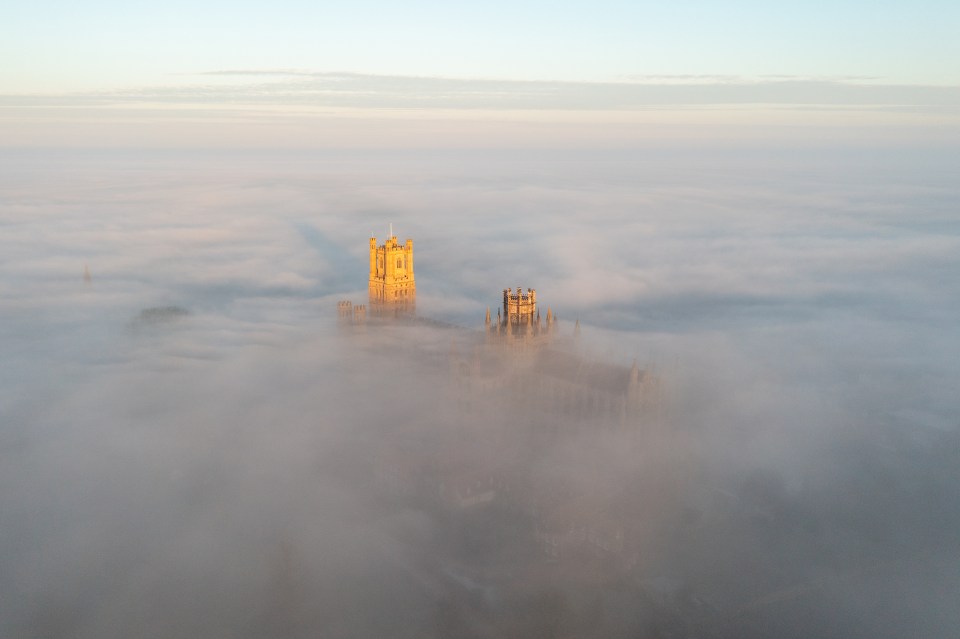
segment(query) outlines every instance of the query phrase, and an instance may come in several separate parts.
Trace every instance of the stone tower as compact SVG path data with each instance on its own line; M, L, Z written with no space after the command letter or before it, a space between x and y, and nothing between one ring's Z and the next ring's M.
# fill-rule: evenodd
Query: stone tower
M515 294L510 288L503 290L503 317L505 322L512 326L527 325L532 325L539 319L536 304L536 290L528 288L525 293L521 287L517 287Z
M414 312L416 292L414 273L413 240L407 239L404 245L397 242L397 237L392 235L392 228L391 235L383 245L378 246L376 238L372 236L369 241L370 255L369 297L371 307L380 310L391 310L397 312Z
M493 324L489 309L487 309L485 320L485 331L489 336L537 338L533 341L545 343L544 339L555 329L555 318L548 308L546 325L542 325L540 314L537 305L536 290L529 288L525 291L520 286L515 290L510 288L503 290L503 308L497 310L496 322Z

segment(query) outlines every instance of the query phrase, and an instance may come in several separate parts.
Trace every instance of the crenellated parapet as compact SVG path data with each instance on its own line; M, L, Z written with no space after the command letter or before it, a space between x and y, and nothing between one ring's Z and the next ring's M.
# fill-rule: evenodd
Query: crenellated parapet
M361 325L365 323L367 306L363 304L357 305L348 300L337 301L338 317L341 323L348 324Z

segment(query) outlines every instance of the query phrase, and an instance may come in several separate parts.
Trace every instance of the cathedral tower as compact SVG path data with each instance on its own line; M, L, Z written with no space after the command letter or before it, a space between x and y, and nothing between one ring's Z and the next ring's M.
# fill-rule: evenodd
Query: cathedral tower
M539 320L536 304L536 290L528 288L524 293L521 287L517 287L515 294L510 288L503 290L503 320L512 326L525 325L530 325Z
M398 312L413 312L415 308L415 299L416 293L414 273L413 240L407 239L405 244L399 244L391 229L391 236L379 247L375 237L371 237L369 242L370 254L369 298L372 308L384 310L389 309Z

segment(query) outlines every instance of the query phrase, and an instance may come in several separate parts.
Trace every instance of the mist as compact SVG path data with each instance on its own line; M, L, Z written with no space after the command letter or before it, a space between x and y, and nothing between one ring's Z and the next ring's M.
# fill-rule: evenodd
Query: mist
M960 632L960 437L956 391L960 386L960 220L952 151L918 148L862 150L824 146L795 152L727 148L632 151L276 151L236 152L7 150L0 153L0 486L0 635L29 637L325 636L472 637L943 637ZM588 411L523 405L523 384L537 384L533 371L514 370L511 384L464 391L461 372L485 366L484 313L499 308L503 288L535 287L539 305L559 317L551 348L595 367L629 371L634 361L656 384L656 400L629 429L611 429ZM368 237L384 238L391 222L398 238L416 241L417 320L343 322L336 302L366 303ZM549 520L561 527L580 518L623 535L605 548L553 556L543 552ZM472 473L490 482L489 501L450 503L449 485Z

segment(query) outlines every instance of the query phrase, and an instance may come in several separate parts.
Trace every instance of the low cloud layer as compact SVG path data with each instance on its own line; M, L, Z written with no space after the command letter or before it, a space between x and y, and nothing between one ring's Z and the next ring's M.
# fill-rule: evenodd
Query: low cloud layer
M818 105L925 109L955 109L960 103L960 89L953 86L898 85L859 78L808 78L792 76L749 78L733 76L640 76L615 82L530 81L489 79L403 76L285 70L252 70L213 71L195 76L172 76L194 80L187 84L126 90L93 92L59 96L3 96L3 104L41 106L174 102L181 103L225 103L305 105L360 108L477 109L514 110L627 110L657 107L692 107L753 104ZM228 80L214 84L197 84L194 79L206 77Z
M0 329L0 470L0 634L12 636L718 636L954 636L960 625L954 603L960 593L957 388L959 232L954 211L960 195L943 153L922 150L893 156L834 149L827 153L283 153L217 154L6 151L0 158L0 303L5 313ZM557 313L565 340L579 319L589 360L628 368L634 360L663 380L664 432L648 433L636 451L615 437L582 434L532 448L487 406L464 411L452 398L449 363L472 352L466 329L480 328L486 307L496 309L502 288L536 287L541 304ZM566 486L590 507L608 499L633 505L640 556L611 565L554 563L541 555L523 515L493 507L456 514L386 492L377 470L438 448L477 460L489 453L493 432L528 465L531 479ZM366 301L367 237L383 238L391 221L399 237L416 240L418 312L435 324L338 328L337 300ZM558 427L577 431L583 418L560 417Z
M956 86L894 85L870 79L781 77L746 78L718 76L628 78L618 82L568 82L397 76L287 70L239 70L171 76L167 85L81 91L65 94L0 95L0 135L10 147L133 148L462 149L561 149L728 148L827 147L838 144L868 148L954 147L960 138L957 116L960 92Z

